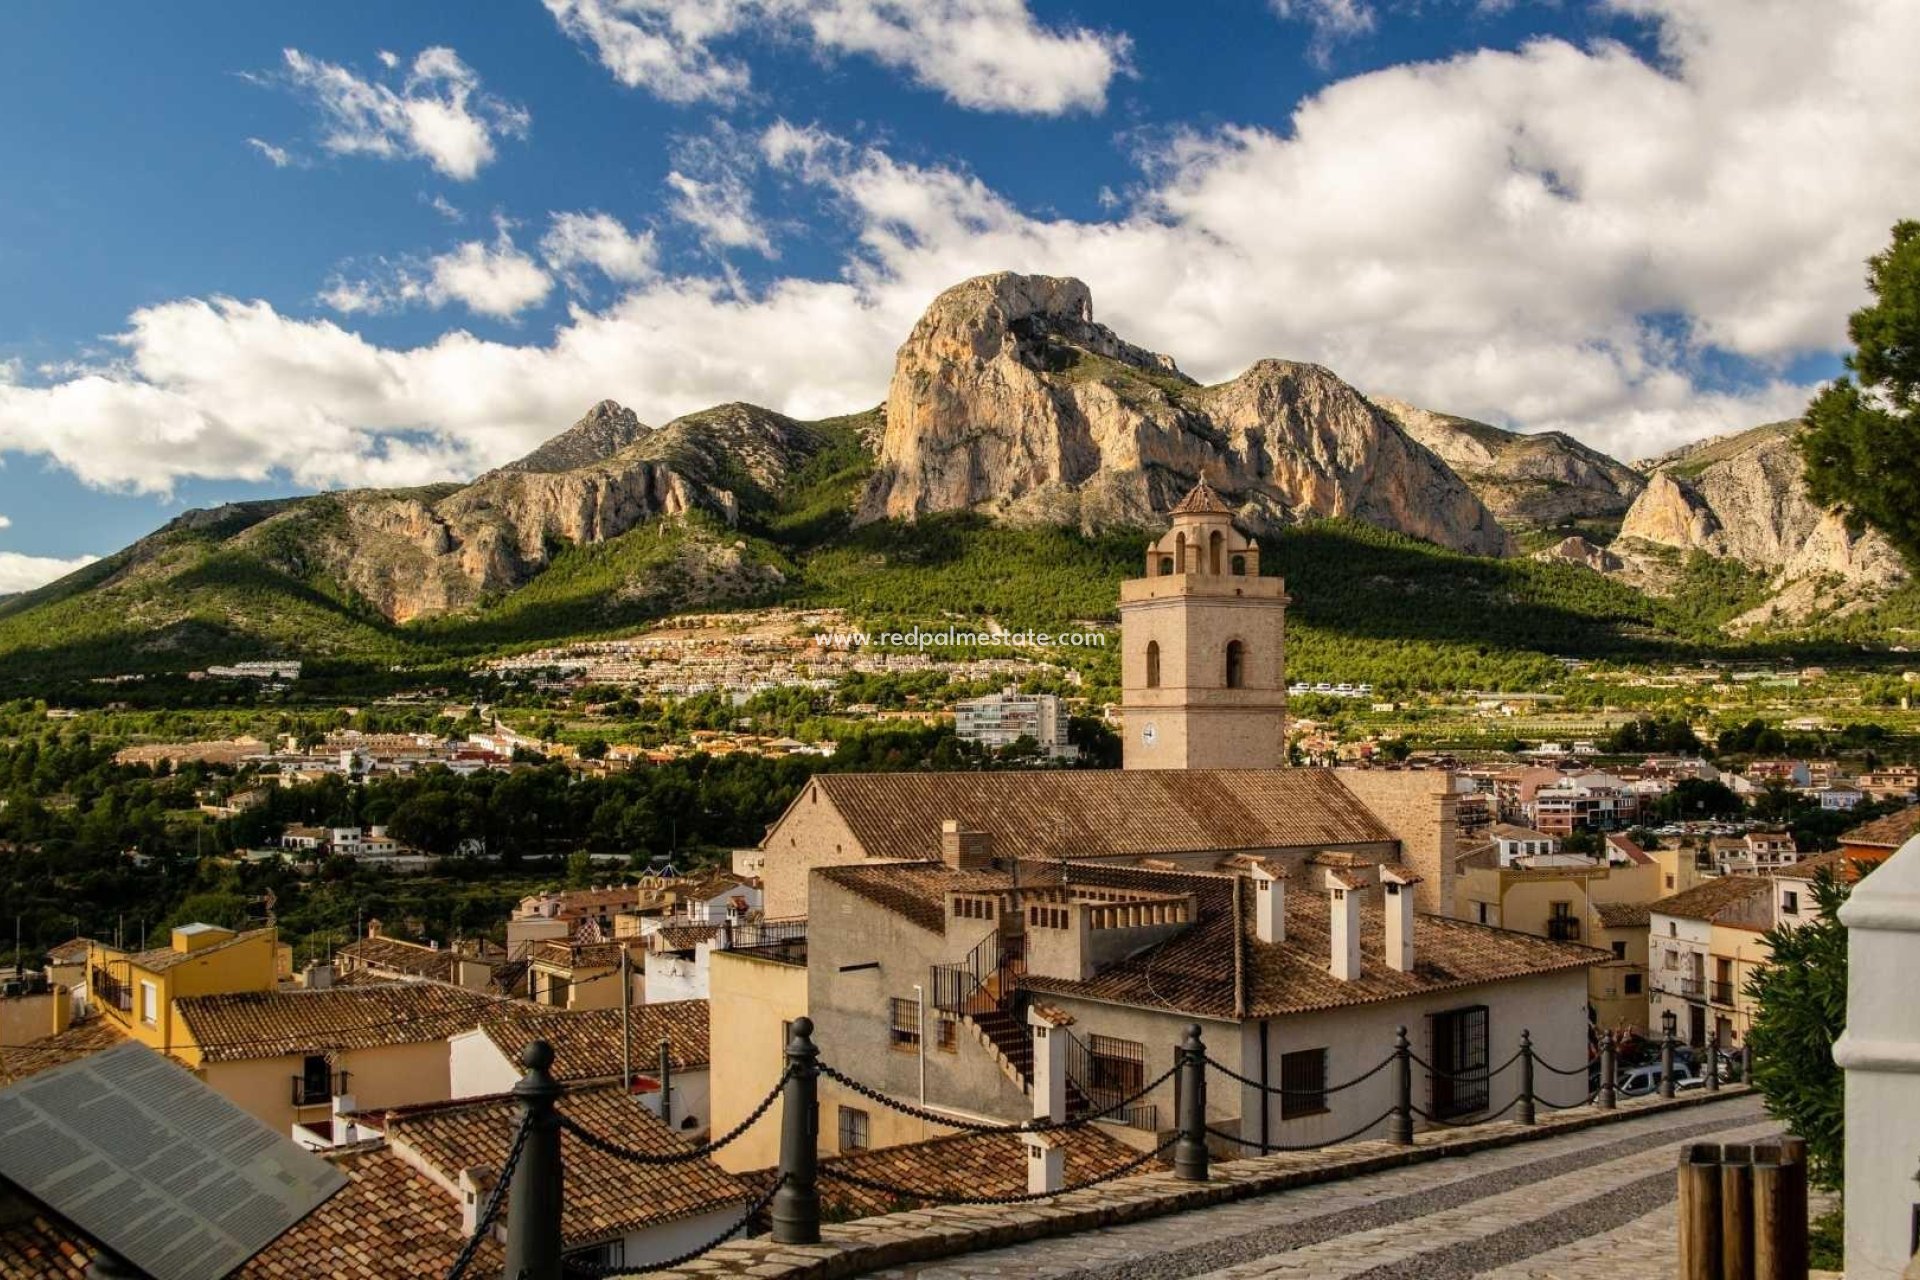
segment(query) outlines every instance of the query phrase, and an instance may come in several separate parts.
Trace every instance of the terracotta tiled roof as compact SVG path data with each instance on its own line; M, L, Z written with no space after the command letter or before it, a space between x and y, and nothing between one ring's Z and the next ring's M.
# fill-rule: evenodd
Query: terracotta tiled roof
M652 935L657 941L658 949L671 951L692 950L699 944L713 941L721 932L721 926L712 924L683 924L679 925L664 925Z
M1916 834L1920 834L1920 806L1913 806L1903 810L1874 819L1846 831L1838 838L1841 844L1897 849Z
M437 1276L447 1274L464 1244L460 1206L453 1195L384 1145L329 1157L348 1177L350 1183L233 1274L243 1280L378 1280L398 1276ZM490 1239L480 1247L471 1274L496 1275L505 1261L499 1245Z
M957 819L963 828L989 833L998 856L1043 859L1096 856L1145 857L1183 852L1280 849L1385 842L1394 838L1373 813L1329 770L1151 770L1000 771L968 773L821 774L814 782L844 818L867 857L879 859L938 859L941 819Z
M49 961L56 964L68 964L84 962L88 956L90 947L95 944L95 940L87 937L76 937L47 950L46 955Z
M1606 844L1612 849L1624 856L1634 865L1650 865L1656 860L1635 841L1625 835L1611 834L1606 837Z
M1802 859L1773 873L1776 878L1812 882L1820 871L1830 871L1844 883L1858 879L1860 858L1840 848Z
M621 1009L545 1010L535 1013L521 1013L481 1024L489 1039L515 1063L525 1045L536 1038L548 1041L555 1049L554 1075L564 1080L618 1079L621 1069ZM659 1042L669 1040L674 1070L704 1067L710 1062L709 1004L704 999L637 1005L631 1010L632 1064L636 1071L649 1072L657 1067Z
M582 1246L635 1230L744 1203L752 1198L752 1189L705 1158L666 1166L631 1164L592 1148L565 1132L561 1138L565 1185L563 1232L569 1246ZM509 1094L426 1105L367 1115L366 1122L384 1131L390 1142L409 1148L450 1182L465 1168L499 1166L518 1123L519 1105ZM688 1144L614 1084L571 1089L560 1099L560 1111L585 1129L628 1147L664 1156L686 1149Z
M174 1003L192 1038L207 1061L233 1061L329 1050L420 1043L444 1039L509 1010L532 1007L436 982L404 981L374 985L180 998Z
M964 1134L822 1158L818 1186L824 1214L845 1220L923 1207L942 1196L992 1196L1024 1194L1028 1191L1026 1144L1018 1134ZM1071 1183L1106 1175L1136 1160L1141 1153L1094 1127L1048 1134L1049 1141L1064 1149L1064 1180ZM874 1182L926 1191L934 1200L892 1196L833 1179L829 1174L835 1168ZM775 1171L767 1170L749 1175L764 1192ZM1141 1171L1167 1167L1164 1163L1148 1162Z
M1073 884L1195 895L1197 922L1165 941L1114 964L1085 982L1027 974L1021 981L1030 990L1221 1018L1262 1017L1397 999L1416 994L1592 965L1606 960L1607 952L1438 916L1415 916L1416 970L1407 974L1386 965L1383 914L1371 903L1361 909L1363 976L1343 982L1330 974L1331 932L1327 894L1302 892L1287 894L1287 941L1268 945L1254 938L1254 893L1244 891L1237 929L1232 910L1234 877L1200 872L1169 873L1078 862L1071 867ZM821 868L817 874L843 884L879 906L939 932L946 888L1010 888L1008 871L955 872L941 864L899 863ZM1243 948L1245 1007L1235 1009L1235 942ZM1022 864L1021 883L1036 885L1050 868L1040 864Z
M436 948L388 937L377 936L360 939L339 949L336 956L349 964L444 981L452 981L458 956L450 950Z
M74 1024L66 1030L23 1047L0 1049L0 1085L10 1084L42 1071L74 1061L121 1043L126 1037L111 1020L104 1017L96 1017L86 1021Z
M232 938L187 952L177 951L168 946L130 954L124 958L134 966L152 973L164 972L179 965L234 946L265 934L271 934L275 931L270 927L238 933Z
M1728 909L1745 903L1753 898L1770 892L1770 881L1756 876L1727 875L1706 880L1688 889L1649 904L1650 913L1685 918L1711 921Z
M1604 928L1625 928L1644 927L1649 924L1650 912L1648 903L1601 902L1593 904L1593 910Z
M645 947L645 940L637 935L620 941L594 942L573 942L562 939L537 941L529 952L529 959L534 962L563 968L580 969L613 969L618 967L621 949L637 950ZM642 959L636 955L634 966L637 972L642 966Z
M1233 509L1228 506L1203 476L1197 482L1190 491L1170 508L1170 514L1233 514Z
M94 1252L95 1245L83 1232L41 1210L37 1203L0 1184L0 1280L84 1280Z

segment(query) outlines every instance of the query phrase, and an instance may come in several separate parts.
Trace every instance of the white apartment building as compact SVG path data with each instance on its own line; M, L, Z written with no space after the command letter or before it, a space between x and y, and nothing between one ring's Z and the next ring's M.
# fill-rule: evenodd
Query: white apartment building
M1006 748L1024 736L1033 739L1047 757L1054 759L1074 759L1079 750L1069 742L1069 719L1065 705L1056 694L1021 694L1015 686L1008 686L999 694L961 701L955 707L955 725L958 738L995 750Z

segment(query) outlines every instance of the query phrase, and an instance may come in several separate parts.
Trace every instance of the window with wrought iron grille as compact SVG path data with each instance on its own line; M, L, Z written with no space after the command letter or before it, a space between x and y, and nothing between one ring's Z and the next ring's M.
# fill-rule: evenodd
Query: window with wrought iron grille
M890 1002L890 1045L897 1050L916 1051L920 1044L920 1008L918 1002L910 999L892 998Z
M838 1109L838 1149L842 1152L867 1149L870 1145L870 1117L867 1111L842 1105Z
M1327 1049L1320 1048L1283 1053L1280 1059L1281 1115L1285 1120L1323 1113L1328 1110L1325 1092Z
M1090 1089L1103 1101L1128 1097L1140 1091L1145 1081L1145 1047L1140 1043L1096 1034L1089 1037L1088 1046L1090 1061Z
M1486 1006L1472 1006L1432 1015L1433 1050L1432 1115L1439 1120L1483 1111L1489 1106L1490 1082L1486 1069L1490 1066L1489 1012Z

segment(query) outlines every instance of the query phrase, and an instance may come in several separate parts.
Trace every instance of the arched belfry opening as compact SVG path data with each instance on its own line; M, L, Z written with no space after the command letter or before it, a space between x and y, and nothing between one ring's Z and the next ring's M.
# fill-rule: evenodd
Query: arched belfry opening
M1146 647L1146 687L1157 688L1161 686L1161 650L1157 641L1151 641Z
M1216 528L1208 537L1208 572L1216 576L1222 574L1222 559L1224 540L1224 534Z
M1225 652L1225 688L1236 689L1244 687L1246 672L1246 649L1243 642L1236 639L1227 644Z

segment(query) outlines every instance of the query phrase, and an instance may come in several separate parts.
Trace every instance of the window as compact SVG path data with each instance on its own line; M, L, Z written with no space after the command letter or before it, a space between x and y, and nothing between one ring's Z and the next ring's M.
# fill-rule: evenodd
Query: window
M1245 677L1245 647L1242 642L1237 640L1229 642L1226 648L1225 663L1226 688L1239 688L1243 686Z
M1781 903L1781 912L1785 915L1799 915L1799 894L1795 891L1783 891Z
M1089 1087L1098 1102L1107 1103L1131 1096L1140 1091L1145 1081L1144 1059L1144 1044L1096 1034L1089 1037L1090 1073Z
M921 1039L919 1025L920 1007L917 1001L909 999L891 998L890 1003L890 1044L894 1049L906 1051L918 1051Z
M307 1106L328 1102L332 1095L329 1065L326 1056L322 1054L311 1054L304 1057L300 1076L296 1078L295 1106Z
M1643 980L1642 975L1636 972L1623 975L1623 991L1626 996L1636 996L1642 993Z
M1160 647L1156 641L1150 641L1147 646L1146 653L1146 687L1151 688L1160 688L1161 678Z
M1483 925L1492 924L1491 904L1483 901L1476 901L1474 905L1476 922Z
M1174 573L1174 560L1172 556L1163 555L1158 558L1158 572L1160 576L1168 576Z
M1237 554L1230 559L1231 571L1234 576L1245 576L1247 572L1247 561L1245 556Z
M1615 941L1611 943L1612 949L1612 953L1615 960L1623 961L1627 959L1627 943L1624 941Z
M158 1000L158 991L157 984L144 980L140 982L141 1004L141 1018L144 1023L150 1026L157 1024Z
M545 1003L558 1007L565 1007L569 1004L570 980L565 976L557 974L547 974Z
M940 1051L947 1053L957 1053L957 1020L954 1014L943 1009L939 1014L937 1029L937 1046Z
M1216 576L1222 573L1222 551L1224 539L1222 534L1216 530L1209 537L1209 555L1208 572Z
M1432 1113L1436 1119L1447 1119L1486 1110L1491 1086L1486 1071L1489 1065L1489 1018L1487 1006L1473 1006L1432 1015L1432 1026L1435 1073L1432 1078Z
M870 1145L869 1115L866 1111L841 1105L838 1109L838 1149L843 1152L867 1149Z
M1665 888L1670 891L1674 889L1675 885L1675 877L1670 874L1664 877L1665 881Z
M780 1024L780 1035L779 1046L784 1059L784 1053L792 1039L792 1020L782 1020Z
M1281 1116L1283 1120L1323 1113L1328 1110L1325 1093L1327 1049L1322 1048L1283 1053L1280 1060Z

